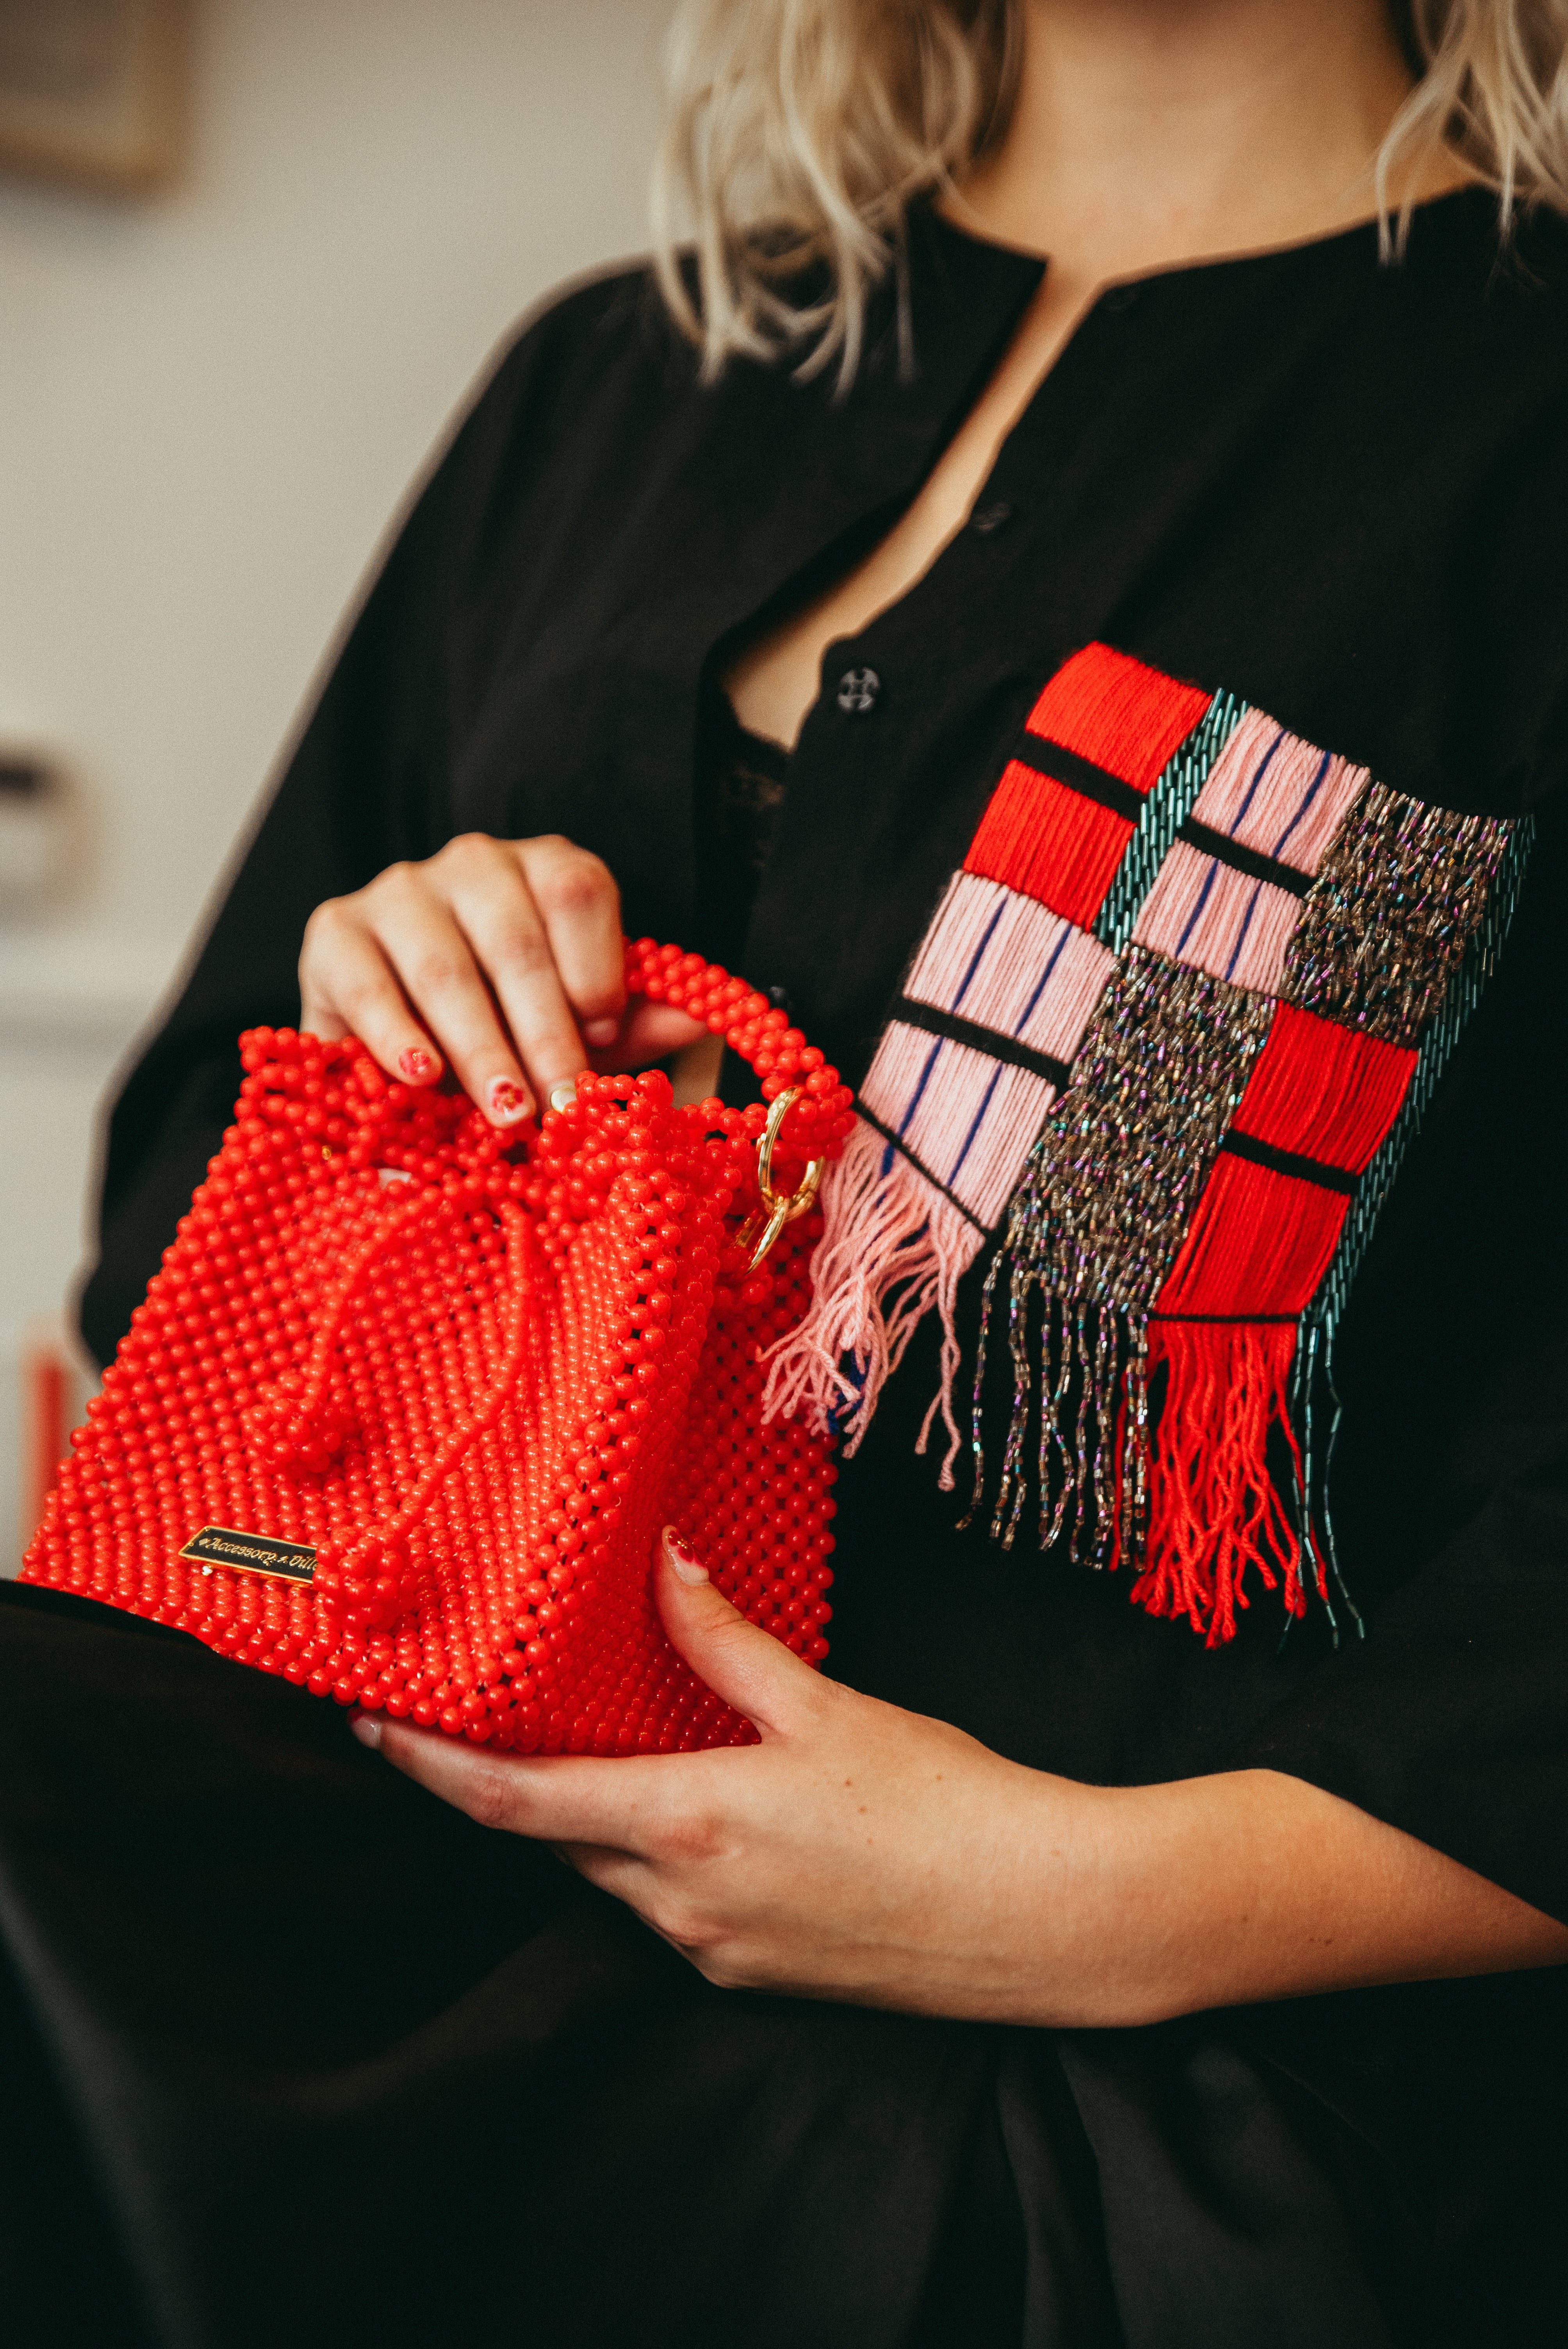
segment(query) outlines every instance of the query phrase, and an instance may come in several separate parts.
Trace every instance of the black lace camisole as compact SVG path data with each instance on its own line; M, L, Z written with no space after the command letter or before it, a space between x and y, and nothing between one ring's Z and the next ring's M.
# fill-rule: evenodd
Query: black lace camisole
M733 971L740 967L756 894L772 849L788 789L792 753L779 743L748 731L739 721L725 691L715 682L706 690L698 740L695 798L697 892L695 947Z

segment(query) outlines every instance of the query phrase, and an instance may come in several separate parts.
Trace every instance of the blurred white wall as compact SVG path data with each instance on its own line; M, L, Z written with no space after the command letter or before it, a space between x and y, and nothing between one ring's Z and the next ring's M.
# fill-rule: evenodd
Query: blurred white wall
M58 752L79 802L69 885L46 912L0 912L0 1573L15 1567L15 1360L23 1325L59 1308L79 1259L97 1103L117 1059L170 977L298 711L322 654L390 515L458 401L511 320L562 276L639 249L669 0L198 0L193 157L181 186L133 205L0 181L0 740L22 734Z

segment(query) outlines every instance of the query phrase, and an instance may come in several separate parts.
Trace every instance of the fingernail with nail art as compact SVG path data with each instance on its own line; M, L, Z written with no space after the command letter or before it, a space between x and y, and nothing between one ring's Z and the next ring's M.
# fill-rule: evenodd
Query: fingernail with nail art
M399 1056L397 1063L398 1071L407 1082L418 1085L428 1082L438 1072L438 1064L431 1053L420 1048L410 1048Z
M528 1092L513 1080L502 1077L493 1080L488 1092L488 1113L493 1123L512 1124L529 1114L531 1104Z
M693 1585L708 1580L707 1573L684 1538L673 1526L665 1526L663 1536L664 1543L673 1568L679 1578Z

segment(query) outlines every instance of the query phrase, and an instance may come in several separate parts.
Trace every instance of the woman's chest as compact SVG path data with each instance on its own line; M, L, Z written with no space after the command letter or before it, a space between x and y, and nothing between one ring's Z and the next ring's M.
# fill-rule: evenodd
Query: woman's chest
M1533 751L1523 677L1544 667L1543 615L1500 632L1494 610L1509 549L1480 492L1496 455L1465 440L1454 419L1399 417L1401 386L1354 395L1338 365L1306 367L1289 350L1215 398L1213 358L1159 332L1119 337L1132 315L1091 317L996 460L981 505L908 594L858 631L826 645L748 938L746 976L780 988L848 1072L865 1066L893 986L948 876L960 864L1027 709L1064 658L1099 639L1208 691L1225 690L1289 730L1424 801L1499 812L1520 801ZM564 500L554 488L511 515L454 618L451 794L454 823L510 834L557 829L599 851L623 882L629 928L690 939L696 885L693 776L701 686L749 636L883 541L929 467L934 427L861 418L825 432L738 443L715 415L709 434L656 446L637 496L606 497L589 466Z

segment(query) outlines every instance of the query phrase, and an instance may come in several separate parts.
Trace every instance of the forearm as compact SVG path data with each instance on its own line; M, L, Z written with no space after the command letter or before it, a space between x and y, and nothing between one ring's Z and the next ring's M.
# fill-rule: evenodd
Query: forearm
M761 1732L758 1745L692 1755L604 1760L500 1755L379 1719L357 1726L395 1764L483 1822L553 1845L722 1984L976 2020L1068 2027L1135 2025L1209 2008L1383 1982L1492 1971L1568 1961L1568 1930L1464 1868L1322 1790L1274 1772L1251 1771L1139 1788L1096 1788L1012 1763L956 1729L824 1681L769 1636L738 1616L680 1544L665 1539L656 1585L662 1617L677 1651Z
M1031 2019L1064 2025L1130 2025L1206 2008L1388 1982L1482 1973L1568 1961L1568 1929L1420 1842L1309 1784L1270 1771L1248 1771L1133 1789L1099 1789L1047 1781L1053 1791L1031 1906L1035 1961Z

